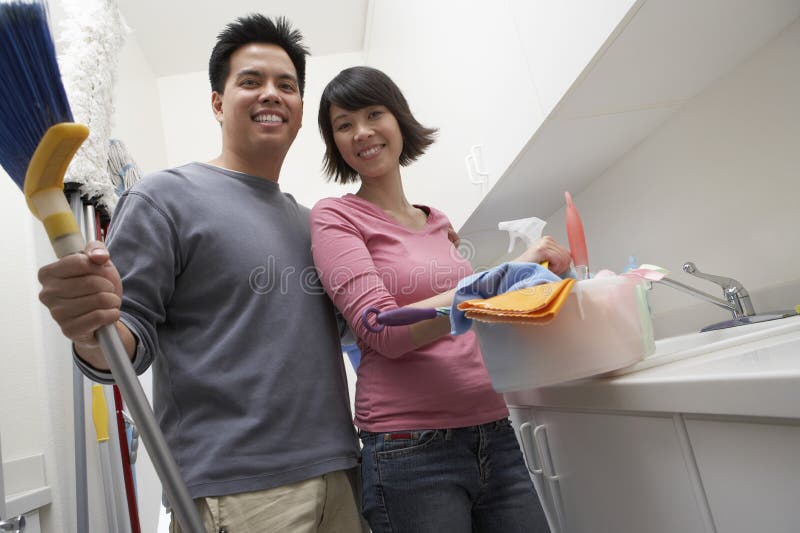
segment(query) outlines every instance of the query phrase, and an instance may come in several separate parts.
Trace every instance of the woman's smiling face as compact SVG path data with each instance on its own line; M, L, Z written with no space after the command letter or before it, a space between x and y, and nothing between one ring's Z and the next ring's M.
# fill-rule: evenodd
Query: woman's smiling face
M369 106L353 111L344 109L334 104L330 109L330 115L335 143L338 150L345 162L363 178L372 178L381 177L397 171L399 167L399 161L403 148L403 137L397 120L387 107L380 105Z

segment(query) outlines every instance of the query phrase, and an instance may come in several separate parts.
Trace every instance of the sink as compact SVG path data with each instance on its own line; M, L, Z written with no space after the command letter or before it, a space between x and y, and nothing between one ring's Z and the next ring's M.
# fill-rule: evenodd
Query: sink
M660 339L655 341L656 348L654 353L636 364L612 372L606 375L617 376L630 373L719 350L754 342L767 338L800 330L800 314L791 317L720 329L688 334Z

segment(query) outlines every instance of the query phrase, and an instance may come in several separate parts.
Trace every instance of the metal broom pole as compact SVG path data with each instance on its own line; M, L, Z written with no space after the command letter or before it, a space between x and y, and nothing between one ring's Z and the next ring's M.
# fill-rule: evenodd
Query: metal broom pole
M87 473L85 411L84 376L74 363L72 367L73 379L73 410L75 471L77 532L89 532L88 500ZM69 201L70 207L79 227L84 227L84 217L83 204L78 191L74 191L69 194Z

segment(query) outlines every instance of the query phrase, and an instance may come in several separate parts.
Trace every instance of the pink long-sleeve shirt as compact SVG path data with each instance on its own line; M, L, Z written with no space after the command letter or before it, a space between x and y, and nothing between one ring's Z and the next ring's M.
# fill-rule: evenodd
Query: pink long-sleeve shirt
M452 428L481 424L507 416L508 412L501 395L493 390L474 333L443 337L422 347L416 347L410 337L409 326L386 327L379 333L369 332L361 321L362 313L371 306L387 310L422 300L454 288L460 279L472 273L470 265L457 251L448 238L449 221L445 215L436 209L418 206L428 213L426 225L417 231L402 226L375 205L355 195L349 194L341 198L330 198L320 201L311 211L312 250L315 264L325 289L356 335L362 355L357 374L355 409L355 424L366 431L383 432L410 429Z

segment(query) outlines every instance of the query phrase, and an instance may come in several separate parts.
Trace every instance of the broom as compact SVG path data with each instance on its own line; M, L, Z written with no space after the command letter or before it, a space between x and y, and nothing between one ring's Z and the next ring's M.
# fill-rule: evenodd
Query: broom
M23 191L30 210L43 223L57 257L83 252L85 242L63 193L63 177L72 158L89 133L87 126L74 123L60 76L53 43L47 23L46 7L41 0L27 1L0 2L0 164ZM106 359L137 424L168 498L184 531L203 533L204 528L152 412L114 325L109 325L98 330L97 336Z

